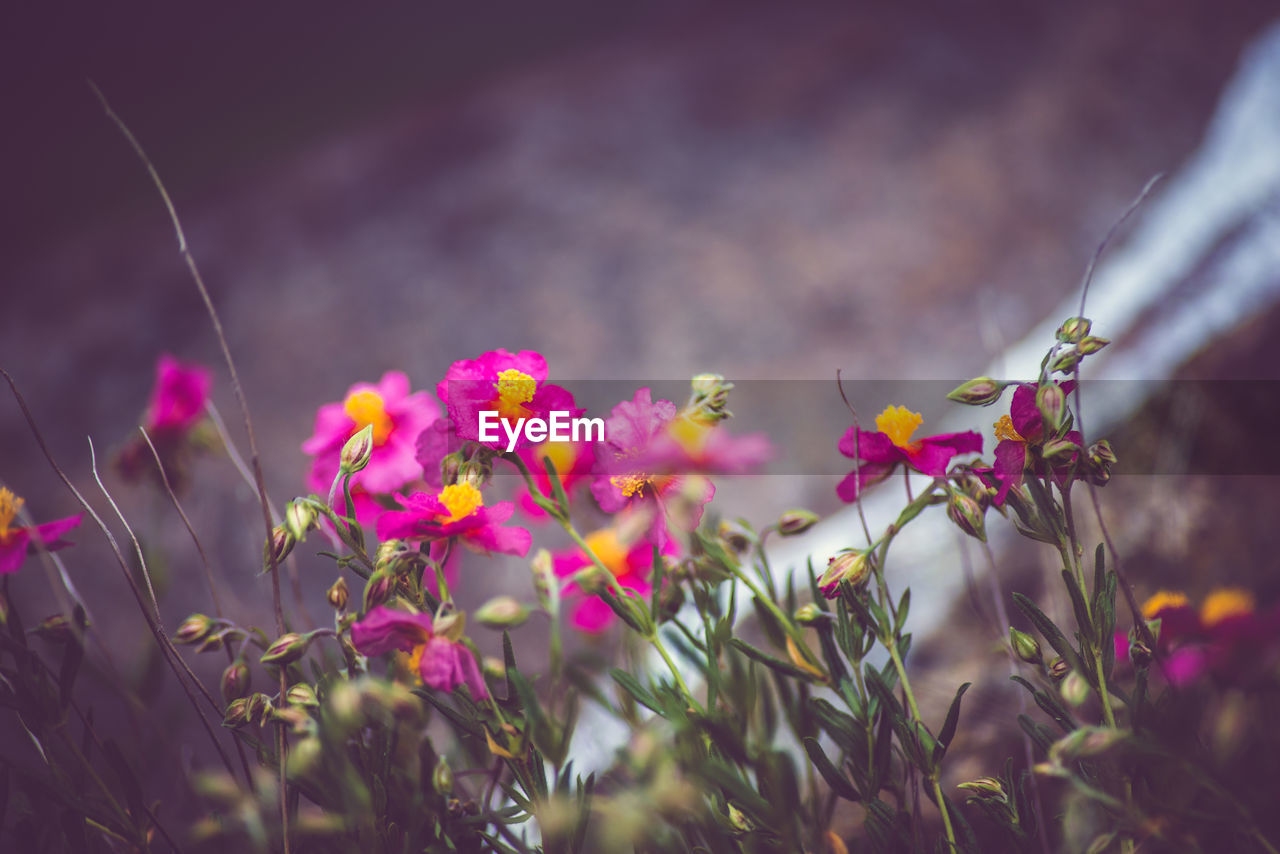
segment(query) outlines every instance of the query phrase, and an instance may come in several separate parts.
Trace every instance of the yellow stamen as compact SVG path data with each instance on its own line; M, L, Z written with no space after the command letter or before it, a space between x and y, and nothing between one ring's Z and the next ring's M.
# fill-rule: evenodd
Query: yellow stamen
M421 660L425 650L425 644L418 644L409 652L397 652L395 658L403 670L406 677L411 683L422 684L420 668Z
M546 442L536 447L535 458L538 462L538 468L543 469L542 462L543 458L549 457L562 481L572 469L577 460L578 454L576 446L570 442Z
M0 541L7 540L11 532L12 523L25 502L23 498L17 496L7 488L0 488Z
M627 556L629 550L621 541L616 530L612 528L606 528L591 533L584 539L591 552L617 577L622 576L628 571Z
M1009 440L1020 442L1026 441L1015 429L1010 416L1006 414L1002 416L994 425L995 438L1000 441Z
M373 440L376 447L385 443L394 426L385 409L385 401L376 391L364 390L349 394L344 403L344 411L356 423L352 431L352 435L369 425L373 424Z
M1145 601L1142 607L1142 613L1145 619L1151 620L1161 611L1168 608L1180 608L1189 604L1189 598L1182 592L1161 590L1154 594Z
M625 497L632 497L642 490L646 484L650 483L651 478L642 474L615 475L610 478L611 484L618 488L622 492Z
M1220 588L1211 592L1201 607L1201 620L1206 627L1211 627L1229 618L1253 613L1256 603L1254 595L1249 591L1242 588Z
M887 435L895 446L906 449L912 445L911 436L924 420L921 414L911 412L903 406L889 406L877 417L875 422L878 431Z
M457 521L470 515L479 508L483 506L483 499L479 490L470 483L463 482L447 486L438 494L437 498L450 512L450 516L443 521L450 522Z
M531 401L536 391L536 381L530 376L516 369L508 369L499 373L497 387L500 401L505 405L516 406Z

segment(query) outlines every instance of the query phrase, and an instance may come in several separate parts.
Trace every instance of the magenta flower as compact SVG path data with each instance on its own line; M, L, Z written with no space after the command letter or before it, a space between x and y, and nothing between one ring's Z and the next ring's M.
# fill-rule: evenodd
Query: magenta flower
M999 441L994 452L993 474L999 485L994 501L997 506L1003 504L1009 490L1022 484L1024 474L1029 464L1028 446L1042 443L1050 437L1044 435L1043 417L1036 403L1036 384L1027 383L1018 385L1013 395L1009 415L1003 416L995 423L995 435ZM1075 458L1073 454L1071 459L1054 467L1054 474L1065 478ZM1063 437L1077 445L1082 445L1082 435L1077 431L1070 431ZM1074 380L1059 384L1065 394L1070 394L1075 386Z
M460 641L435 632L433 618L423 614L411 614L380 605L351 626L351 639L358 652L369 657L394 651L408 654L407 665L418 673L424 684L437 690L451 692L460 685L466 685L475 700L488 698L488 691L475 658L470 649Z
M971 431L937 435L912 441L911 437L923 421L921 414L909 412L904 406L888 406L876 419L877 431L867 431L851 426L838 443L839 451L846 456L859 460L859 466L837 485L837 494L846 502L856 501L864 488L887 478L900 463L930 477L945 477L950 459L958 454L981 452L982 438L978 433Z
M420 478L423 469L416 458L418 436L441 417L437 406L427 392L411 393L407 375L397 371L388 371L377 384L359 383L352 385L343 401L322 405L317 412L313 436L303 443L302 450L314 458L308 481L309 488L322 495L327 495L338 472L342 447L351 436L368 425L373 425L374 448L368 465L352 477L352 487L376 496L389 494ZM364 522L370 521L377 508L376 504L356 501L357 518Z
M631 590L642 596L650 595L652 588L650 578L653 556L653 545L643 538L627 544L619 532L621 525L596 531L584 537L587 545L613 575L621 587ZM579 594L583 597L577 602L571 615L571 624L581 631L592 634L603 632L616 618L616 614L600 596L611 594L606 591L592 596L572 581L563 588L566 594ZM553 569L558 577L569 578L593 563L584 551L577 548L553 554ZM668 541L661 554L674 557L677 552L674 541Z
M484 553L495 552L520 556L526 555L531 545L531 535L527 529L501 526L515 512L512 502L501 502L489 508L484 507L481 493L475 486L464 482L447 486L436 496L420 492L407 496L397 493L397 498L406 509L401 511L385 511L377 520L377 532L380 539L435 540L455 538L473 551Z
M732 435L722 426L697 420L684 413L680 413L665 423L664 429L652 437L644 451L635 462L636 466L647 471L683 474L745 474L768 460L773 452L768 438L762 433L739 436Z
M13 526L14 521L25 501L6 488L0 488L0 575L16 572L20 567L27 554L36 552L41 546L50 552L71 544L61 539L63 535L81 523L84 513L34 526Z
M551 479L543 463L544 457L550 457L567 496L573 489L592 474L595 463L594 443L582 442L545 442L535 446L527 446L517 452L530 470L537 490L544 498L551 499L553 494ZM547 518L546 512L536 504L527 488L521 488L518 497L520 508L534 519L541 520Z
M665 548L669 539L669 523L674 523L677 529L690 531L697 527L705 505L714 495L714 485L703 476L654 473L646 467L651 448L666 435L669 424L676 416L675 404L665 400L653 401L650 388L640 388L631 401L619 402L605 422L605 440L597 452L597 476L591 488L603 512L612 514L627 510L648 516L648 540Z
M498 412L497 440L481 442L488 447L503 451L508 447L507 426L514 431L517 420L537 417L548 420L550 411L567 411L571 418L581 415L583 410L575 408L572 395L561 387L546 383L548 371L545 359L535 351L522 351L514 355L503 348L485 353L476 359L455 361L437 387L437 394L444 403L458 438L479 442L480 412ZM521 434L515 449L529 444Z
M157 362L155 383L145 418L145 426L149 435L154 438L185 434L202 418L212 385L211 369L197 363L182 363L168 354L162 354Z

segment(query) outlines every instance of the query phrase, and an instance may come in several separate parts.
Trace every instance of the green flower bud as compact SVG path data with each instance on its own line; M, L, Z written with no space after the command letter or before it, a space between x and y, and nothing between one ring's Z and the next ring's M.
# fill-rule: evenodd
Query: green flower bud
M980 540L986 542L983 507L969 495L958 491L952 491L949 497L947 511L949 517L963 532Z
M1113 467L1118 460L1108 440L1102 439L1090 446L1088 450L1086 468L1086 479L1095 486L1105 485L1110 479Z
M261 693L253 693L248 699L247 713L249 722L262 725L274 710L274 706L270 698Z
M398 584L397 576L391 572L384 569L377 571L370 577L365 586L363 598L363 611L366 613L383 604L391 598Z
M75 633L70 622L61 614L56 614L46 618L31 631L38 636L48 641L61 644L74 641Z
M271 536L264 545L264 555L263 562L265 572L275 566L279 565L291 552L295 546L297 541L292 533L283 524L272 529Z
M1051 764L1059 766L1071 761L1104 755L1125 742L1127 738L1123 731L1108 727L1080 727L1052 744L1048 752L1048 759Z
M816 625L822 623L829 623L832 619L831 615L823 610L817 605L811 602L802 606L796 610L793 616L794 621L799 625L808 626Z
M223 671L220 683L221 692L224 699L229 703L247 694L251 683L251 675L244 658L238 658Z
M781 536L794 536L805 532L820 520L820 515L805 509L791 509L783 513L779 519L777 526L778 531Z
M349 600L349 590L344 577L339 577L327 591L326 596L328 602L336 611L340 612L345 611Z
M441 461L441 471L442 485L447 486L452 485L458 482L460 472L465 459L461 452L454 452L443 457Z
M1043 663L1041 645L1034 637L1010 626L1009 635L1011 646L1018 658L1025 662L1036 665Z
M835 598L841 584L846 582L855 588L865 584L872 571L871 561L868 552L854 549L849 549L829 559L827 568L817 582L824 596L829 599Z
M1067 413L1066 396L1061 387L1055 383L1043 383L1036 390L1036 404L1049 431L1057 431L1062 425Z
M1082 449L1074 443L1064 438L1050 440L1043 445L1042 453L1045 458L1050 460L1057 459L1068 459L1073 455L1079 453Z
M1110 343L1109 339L1104 339L1099 337L1089 336L1082 339L1078 345L1079 352L1083 356L1091 355L1098 352Z
M1059 692L1066 702L1075 707L1079 707L1088 699L1091 689L1088 682L1082 674L1076 671L1071 671L1066 674L1059 685Z
M1056 680L1061 679L1071 672L1070 667L1064 659L1060 656L1056 656L1047 663L1046 668L1049 676Z
M340 457L340 473L345 476L361 471L368 465L374 448L373 431L373 424L369 424L349 438L344 445Z
M323 758L323 746L321 740L317 737L312 736L298 740L290 747L286 762L286 773L289 779L294 780L304 777L318 766Z
M755 829L755 824L750 818L731 802L727 802L729 823L737 830L743 833L749 833Z
M390 539L380 543L375 553L375 571L393 572L398 575L407 573L412 565L412 558L413 551L405 540L397 539Z
M310 503L302 499L296 499L287 506L285 516L285 527L297 541L305 540L306 533L316 526L317 518L317 512Z
M489 628L498 629L519 626L526 621L530 613L528 608L513 597L508 594L492 598L479 607L474 613L475 618L480 624Z
M452 794L454 782L454 774L444 757L440 755L432 774L432 785L436 793L446 797Z
M435 634L455 643L461 640L465 633L466 614L459 611L450 611L440 615L434 619L432 627Z
M283 666L299 659L305 654L310 642L310 637L301 635L295 632L290 632L281 636L274 641L260 659L261 663L265 665L269 664Z
M300 682L293 685L286 691L285 702L290 705L311 708L318 707L319 703L315 690L309 683Z
M720 523L718 533L720 538L729 549L738 554L746 553L758 540L754 532L740 524L725 520Z
M659 594L658 608L659 612L657 618L659 623L664 623L673 618L679 611L685 602L685 594L683 588L677 583L669 583L664 585Z
M1070 317L1059 328L1056 333L1057 340L1064 343L1073 344L1079 343L1091 330L1091 320L1081 317Z
M249 718L249 698L245 697L241 697L233 700L227 705L224 715L223 726L230 728L238 727L246 723Z
M194 644L204 640L213 628L213 622L211 618L205 615L197 613L186 618L176 631L173 638L176 643L187 645Z
M986 776L968 782L959 784L958 788L972 792L976 798L984 800L994 800L1007 803L1008 797L1001 781L997 778Z
M989 406L995 403L1001 398L1003 391L1007 384L982 375L962 384L950 392L947 396L950 400L967 405L982 406Z

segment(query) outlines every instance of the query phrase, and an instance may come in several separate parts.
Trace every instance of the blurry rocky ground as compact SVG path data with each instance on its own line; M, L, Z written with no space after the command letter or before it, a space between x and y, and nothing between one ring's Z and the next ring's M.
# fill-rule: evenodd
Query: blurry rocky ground
M147 177L83 85L92 76L149 150L171 190L241 368L274 498L301 492L306 461L298 449L318 405L394 367L430 389L451 361L497 347L540 349L559 380L660 380L712 369L736 379L829 381L837 368L854 380L964 379L1075 289L1099 238L1153 173L1177 170L1191 155L1243 48L1275 12L1270 3L1180 1L1029 6L1014 2L871 5L655 4L625 12L588 3L464 12L427 4L391 15L297 11L154 12L145 22L10 12L7 111L0 363L15 376L61 465L89 493L87 434L104 452L136 426L159 351L218 365L217 346ZM1108 505L1133 557L1131 574L1184 575L1201 584L1274 568L1272 495L1244 477L1181 488L1147 482ZM252 497L227 464L203 462L187 503L230 597L265 621L266 582L257 578L261 535ZM127 679L142 679L146 633L96 533L86 526L67 561ZM170 624L209 604L186 538L164 501L108 479L168 576L164 614ZM5 480L42 519L74 511L9 403L0 424ZM837 475L787 476L781 471L725 496L725 509L764 524L793 504L834 511ZM761 418L838 463L833 443L847 421L833 385L823 412L780 407ZM16 597L53 609L35 562L13 581ZM334 570L309 558L302 569L314 613ZM243 447L233 399L221 368L215 398ZM1269 315L1228 340L1272 341L1277 318ZM176 690L156 699L160 717L183 712ZM1217 532L1223 561L1210 560L1202 530ZM1034 576L1012 556L1006 585ZM964 646L973 669L983 669L982 642ZM1273 424L1253 427L1221 436L1269 437ZM1146 425L1154 442L1167 434L1157 414ZM521 564L513 561L510 583L527 592ZM1238 431L1240 421L1225 417L1209 427ZM926 650L921 662L954 663Z

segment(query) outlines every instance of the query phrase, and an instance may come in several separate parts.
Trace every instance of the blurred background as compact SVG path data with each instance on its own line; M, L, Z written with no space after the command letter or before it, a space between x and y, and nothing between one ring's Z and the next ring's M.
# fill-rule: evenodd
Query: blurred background
M153 186L85 82L93 79L147 150L170 191L237 358L276 503L303 491L314 408L393 368L407 371L416 388L432 388L452 361L499 347L542 351L556 380L679 380L709 370L740 380L872 380L963 379L979 372L1073 292L1099 241L1154 173L1176 173L1192 156L1244 49L1276 13L1273 3L1245 0L1051 4L975 0L945 4L591 3L404 4L376 9L305 4L122 7L18 4L3 12L0 244L0 364L14 376L59 463L89 491L88 434L104 456L132 433L144 408L159 352L215 366L215 399L243 450L242 429L216 342ZM200 462L186 503L236 599L261 609L267 582L256 578L262 538L253 496L225 462ZM108 477L165 577L167 622L209 605L187 541L164 499ZM98 607L99 630L127 661L145 632L97 533L86 524L68 557L76 584ZM1 476L40 521L75 512L10 401L0 405ZM833 474L766 478L727 507L764 525L790 505L836 510ZM763 414L830 459L847 420L832 382L822 419L781 408ZM1277 319L1266 313L1225 339L1209 380L1259 363ZM33 561L12 583L33 617L52 607L47 581ZM322 560L305 581L315 604L335 573Z

